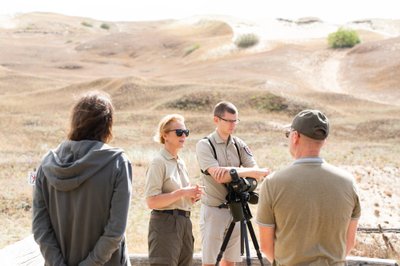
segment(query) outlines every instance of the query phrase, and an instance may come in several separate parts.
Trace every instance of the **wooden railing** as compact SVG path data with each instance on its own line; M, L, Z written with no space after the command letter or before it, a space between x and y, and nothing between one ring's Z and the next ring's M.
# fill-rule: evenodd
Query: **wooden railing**
M33 239L32 235L24 239L6 247L0 250L0 265L5 266L28 266L45 265L38 246ZM347 262L349 266L364 265L387 266L399 266L394 260L359 257L347 257ZM131 254L130 258L132 266L149 266L147 254ZM194 257L193 266L197 266L201 265L201 258L200 254L195 254ZM257 257L251 257L251 265L261 265ZM246 258L244 258L242 263L237 264L238 266L247 265ZM264 258L262 263L266 266L272 265Z

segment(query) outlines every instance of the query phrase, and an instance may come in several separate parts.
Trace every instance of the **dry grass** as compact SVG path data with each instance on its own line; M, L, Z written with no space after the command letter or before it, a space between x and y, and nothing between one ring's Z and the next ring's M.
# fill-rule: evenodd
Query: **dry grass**
M1 143L1 151L5 150L0 170L2 187L8 188L0 192L2 238L0 244L1 248L26 236L30 233L31 214L31 196L32 188L27 183L27 173L39 163L41 157L49 148L54 147L63 138L64 126L54 127L50 130L45 124L54 125L46 116L41 118L34 115L12 122L19 125L12 125L16 133L15 140L20 139L20 145L9 143ZM363 216L360 225L376 227L378 222L384 227L398 227L398 216L400 183L392 181L399 175L400 166L398 160L390 155L399 154L399 147L389 141L364 144L365 135L352 139L345 140L340 136L333 135L323 153L324 157L332 163L341 165L354 173L358 180L362 192ZM147 165L159 148L158 144L152 142L152 136L158 120L164 112L160 111L151 115L141 115L136 112L117 112L117 123L115 127L115 139L113 145L123 147L133 163L134 171L133 196L130 210L127 237L130 244L130 252L143 253L147 251L147 233L149 213L143 198L144 178ZM247 140L260 165L278 169L289 163L291 159L287 151L287 144L282 131L274 128L269 123L262 126L263 115L256 116L252 115L248 116L244 112L237 134ZM399 245L398 235L393 234L387 236L395 250L390 250L388 245L383 244L381 234L374 235L360 234L354 255L384 258L398 258L397 254ZM205 112L202 117L193 117L187 113L189 128L204 128L190 136L182 155L185 160L192 178L192 183L199 183L199 172L194 151L195 143L212 129L209 116ZM198 225L199 205L193 211L194 231L196 242L195 247L197 252L200 251L199 229ZM285 116L278 115L279 119L271 116L270 121L284 122ZM47 131L60 132L51 137L48 133L44 138L42 134ZM370 196L375 197L376 201L369 201ZM394 201L387 205L386 198ZM376 210L379 210L380 217L376 217ZM36 121L36 123L24 123L24 121ZM254 215L257 206L252 206ZM19 226L15 227L15 220Z
M98 27L89 28L79 25L85 19L42 14L21 17L22 29L0 30L0 50L9 52L0 54L0 139L0 208L0 248L30 235L32 188L27 182L27 174L39 164L43 155L65 138L70 108L76 95L91 89L105 90L111 94L117 111L112 145L122 147L133 163L134 182L127 234L129 252L147 252L147 233L149 213L143 198L146 166L160 147L151 140L158 122L164 114L175 112L183 114L191 134L183 153L193 183L199 183L199 171L194 152L196 142L214 129L210 112L213 105L220 100L230 100L239 107L241 121L236 134L244 139L251 148L260 166L279 169L291 162L281 127L289 123L293 114L300 108L319 108L328 114L332 123L332 133L322 155L327 161L345 168L354 174L359 184L363 212L360 225L366 227L400 227L400 167L399 154L400 108L398 104L398 93L399 75L390 75L393 65L389 59L399 56L398 46L391 46L396 40L386 40L375 33L371 52L367 42L362 50L355 50L351 53L341 52L342 63L337 71L337 81L344 93L335 93L317 85L326 83L333 73L321 71L334 54L318 39L309 42L277 45L269 50L244 53L224 53L209 60L203 60L210 51L221 49L230 43L233 32L226 23L209 21L192 25L183 25L171 22L114 23L108 32ZM359 234L357 247L352 254L362 256L399 259L400 246L398 234ZM193 216L196 252L200 250L198 219L200 206L195 206ZM184 57L186 48L197 43L201 48ZM358 71L347 70L348 62L356 64ZM364 87L366 77L373 71L373 79ZM380 90L382 83L394 89ZM379 104L372 98L379 94ZM392 47L392 53L387 52L386 46ZM102 23L89 20L94 26ZM379 65L374 64L375 59L379 59ZM257 206L252 206L254 215Z

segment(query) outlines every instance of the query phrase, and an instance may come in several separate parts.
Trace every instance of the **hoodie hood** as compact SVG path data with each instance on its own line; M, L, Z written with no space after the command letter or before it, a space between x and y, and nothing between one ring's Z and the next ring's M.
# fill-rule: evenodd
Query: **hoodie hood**
M58 190L63 191L68 191L76 189L78 187L88 179L90 178L118 156L123 153L123 149L114 148L102 142L86 140L80 141L65 141L60 144L59 147L46 154L42 162L42 169L49 183Z

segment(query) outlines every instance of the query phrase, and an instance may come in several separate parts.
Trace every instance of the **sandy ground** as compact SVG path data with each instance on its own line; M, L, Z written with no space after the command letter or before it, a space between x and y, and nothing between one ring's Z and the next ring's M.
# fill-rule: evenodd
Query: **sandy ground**
M179 21L138 22L103 22L87 18L69 17L56 14L34 13L0 18L0 136L4 141L0 145L0 185L9 189L0 191L1 238L0 248L24 237L30 232L30 213L31 187L26 186L26 173L36 167L45 152L65 137L65 121L74 96L90 89L106 90L112 95L118 116L114 145L124 147L134 163L137 185L133 202L141 202L140 191L147 162L157 148L150 137L160 116L168 112L179 112L185 115L193 133L188 144L188 160L193 165L190 170L193 176L199 175L192 150L196 141L213 129L209 122L209 112L214 104L221 99L229 100L240 106L242 122L238 134L249 142L261 164L278 168L290 162L285 145L282 141L281 127L289 122L296 111L303 108L319 108L328 114L333 124L332 137L325 156L329 161L345 168L354 174L358 182L363 206L362 227L400 228L400 164L399 160L400 104L400 22L375 19L368 19L343 25L332 25L314 18L307 18L296 21L282 19L253 21L221 16L195 17ZM355 255L399 258L400 247L398 234L388 235L393 251L380 233L372 237L362 235ZM359 33L362 43L351 49L334 50L327 47L326 36L341 26L351 27ZM256 46L241 50L232 42L243 33L255 33L260 41ZM136 223L146 226L148 210L136 203L135 215ZM144 230L132 224L128 233L145 244ZM18 229L13 226L16 220L21 225ZM103 23L107 23L109 29L100 28ZM378 244L383 248L374 250Z

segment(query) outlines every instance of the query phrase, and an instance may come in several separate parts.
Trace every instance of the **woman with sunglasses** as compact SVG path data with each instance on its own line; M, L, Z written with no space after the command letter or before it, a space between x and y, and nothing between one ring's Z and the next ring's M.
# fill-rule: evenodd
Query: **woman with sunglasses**
M163 117L159 123L157 132L154 138L154 140L164 145L159 153L152 161L147 169L146 176L145 194L148 207L152 210L149 225L148 241L149 255L149 261L151 265L191 265L192 263L194 240L192 233L192 224L190 218L190 211L193 204L200 199L202 192L201 188L190 184L187 170L183 160L178 156L178 152L183 148L186 139L189 135L189 130L185 127L184 118L180 115L173 114Z

